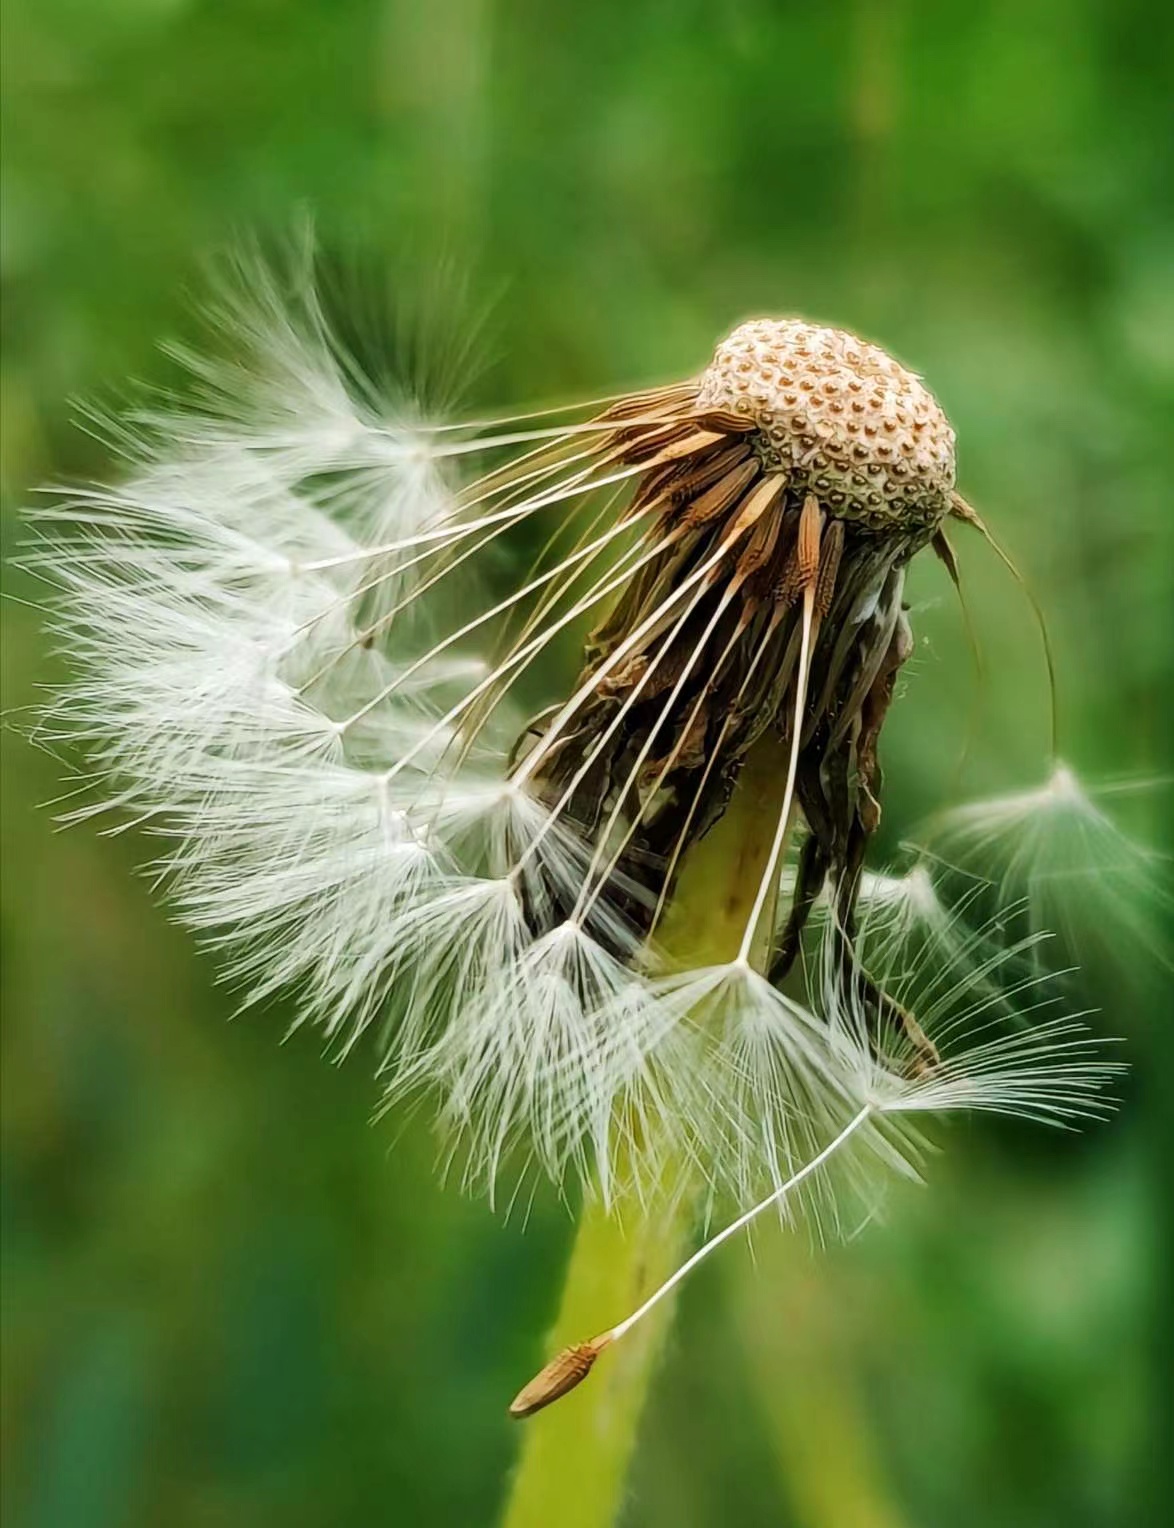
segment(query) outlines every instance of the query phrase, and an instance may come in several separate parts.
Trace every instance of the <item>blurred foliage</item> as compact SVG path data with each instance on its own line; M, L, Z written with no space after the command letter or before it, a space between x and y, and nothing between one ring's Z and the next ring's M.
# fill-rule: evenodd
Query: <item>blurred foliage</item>
M172 377L154 342L180 330L201 257L245 230L279 233L310 208L324 242L419 283L443 261L491 298L495 362L472 396L495 407L601 392L698 368L720 333L749 312L801 312L874 336L926 374L959 429L962 484L1028 570L1055 627L1065 754L1092 779L1169 769L1174 210L1168 185L1170 12L1155 0L875 0L802 7L761 0L650 0L565 7L513 0L8 0L4 15L3 448L6 547L16 541L15 508L40 481L104 470L103 447L73 426L70 399ZM508 1218L435 1183L427 1122L368 1124L376 1092L361 1061L330 1070L309 1033L279 1048L281 1011L226 1022L232 999L148 895L141 842L51 827L58 762L5 737L3 1509L10 1528L492 1523L514 1451L504 1404L539 1356L571 1224L550 1192ZM760 1265L736 1249L697 1276L645 1425L627 1512L631 1525L1120 1528L1162 1520L1174 1482L1159 1432L1170 1411L1174 1057L1162 974L1092 971L1086 994L1135 1063L1119 1119L1077 1140L985 1124L952 1129L928 1189L894 1194L891 1225L812 1256L800 1238L760 1232ZM930 565L914 581L920 657L886 742L889 845L956 789L974 678L949 585ZM1024 602L981 544L959 541L988 677L964 778L969 791L1040 778L1047 742L1044 675ZM4 618L5 706L18 709L58 677L25 576L8 572ZM1137 832L1168 842L1160 793L1124 797Z

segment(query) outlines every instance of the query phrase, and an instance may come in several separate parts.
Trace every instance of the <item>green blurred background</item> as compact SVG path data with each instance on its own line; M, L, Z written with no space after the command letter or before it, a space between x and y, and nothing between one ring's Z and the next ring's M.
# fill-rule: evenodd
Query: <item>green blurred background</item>
M74 426L72 400L171 375L154 342L182 330L200 259L244 230L283 233L309 208L323 243L422 283L442 256L492 305L490 366L472 396L501 406L602 392L699 368L719 333L753 312L794 312L862 330L924 372L959 428L962 486L1026 566L1050 614L1059 655L1065 752L1090 779L1169 769L1174 318L1169 6L1104 0L880 0L800 6L756 0L416 0L7 0L4 23L3 456L6 550L17 542L16 507L40 481L104 470L102 448ZM272 1010L228 1023L233 999L151 900L135 839L52 828L56 762L5 736L3 1495L8 1528L288 1528L493 1523L517 1444L504 1404L540 1358L573 1222L551 1192L511 1219L436 1183L427 1121L369 1123L377 1092L361 1058L332 1069L309 1032L279 1046L286 1015ZM804 1528L1112 1528L1168 1522L1174 1474L1170 1449L1174 1061L1167 984L1129 949L1118 967L1094 960L1083 997L1128 1044L1133 1071L1118 1118L1078 1139L982 1123L951 1128L926 1188L894 1193L889 1224L825 1252L772 1230L708 1265L690 1287L644 1427L626 1512L628 1528L723 1524ZM919 660L887 739L889 844L958 789L957 769L974 682L958 615L939 572L917 573ZM962 544L990 685L965 777L970 791L1039 779L1047 744L1044 679L1023 601L980 543ZM4 618L5 706L18 709L58 677L26 577L10 569ZM1123 797L1134 832L1168 843L1162 794Z

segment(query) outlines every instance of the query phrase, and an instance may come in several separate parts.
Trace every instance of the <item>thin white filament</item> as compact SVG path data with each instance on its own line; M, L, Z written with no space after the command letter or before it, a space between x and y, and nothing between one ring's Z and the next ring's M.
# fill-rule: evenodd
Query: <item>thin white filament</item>
M530 512L530 503L525 502L514 506L517 516L513 519L504 518L490 528L481 539L465 549L455 560L447 563L371 624L357 634L342 655L371 640L419 597L488 545L526 519ZM431 545L405 562L379 572L365 582L348 591L331 607L304 624L294 636L302 634L327 614L344 607L378 587L389 579L396 578L449 548ZM523 476L522 483L536 477L553 475L567 465L567 461L556 461ZM453 544L464 538L477 527L469 526L454 532ZM324 667L314 679L320 678L328 670ZM579 461L585 452L569 459Z
M800 654L796 679L796 692L788 770L782 805L771 849L746 926L736 963L746 965L763 909L776 879L790 824L798 760L801 744L802 720L806 699L815 594L815 583L810 581L804 592Z
M717 741L709 756L666 870L664 881L653 917L652 929L659 923L673 880L674 872L684 850L688 834L701 801L702 795L720 755L737 710L777 629L780 617L776 614L769 622L759 643L743 680L731 703Z
M589 561L599 552L629 529L628 523L615 526L587 546L577 549L555 568L535 578L490 609L482 613L435 645L400 673L395 680L375 695L339 725L344 732L392 696L404 683L454 645L526 598L537 589L557 578L576 562Z
M431 434L440 434L487 429L516 424L531 419L539 419L568 413L590 411L597 412L614 403L628 400L632 395L628 392L621 392L601 397L562 405L554 405L478 420L462 420L447 424L421 425L416 428ZM666 410L674 400L681 400L696 393L696 383L686 383L663 388L650 387L646 392L658 394L661 408ZM616 419L609 422L612 429L625 428L631 423L641 424L639 418L632 421ZM660 415L650 415L644 423L660 422Z
M643 810L640 806L602 875L599 874L609 840L622 812L628 793L635 785L641 770L685 685L704 652L715 629L739 590L736 582L720 600L712 617L698 640L635 759L606 823L598 836L598 843L584 877L583 888L573 916L581 920L603 891L643 818ZM690 725L704 703L704 689L681 731L681 741L687 736ZM679 741L658 777L657 786L663 781L680 746ZM731 637L719 661L719 670L736 639ZM667 642L657 657L657 662L671 644ZM678 627L695 607L693 601Z
M752 1222L759 1215L778 1202L826 1163L875 1114L874 1105L868 1104L863 1107L830 1143L766 1197L718 1232L698 1249L634 1312L595 1341L619 1339L647 1314L701 1262L726 1241Z
M531 641L514 653L439 719L397 763L386 771L384 778L389 781L415 760L428 745L441 735L512 669L522 670L563 628L625 581L649 561L661 554L662 546L658 544L653 546L630 567L624 568L609 579L601 580L569 610ZM580 700L590 693L589 689L582 692ZM514 674L509 683L514 683L519 674ZM629 549L625 557L638 548Z
M553 741L557 739L567 722L573 718L583 703L667 612L674 605L712 571L727 553L732 542L726 538L719 547L616 647L599 669L594 671L558 712L544 737L543 744L528 756L514 778L514 783L520 787L530 778ZM663 552L665 542L652 549L654 554Z
M385 556L393 552L411 549L431 542L458 539L518 514L522 506L513 505L478 518L470 522L447 526L329 558L308 562L301 565L303 571L322 572L349 565L359 561ZM525 505L525 513L529 515L577 494L585 495L600 488L626 481L647 469L644 463L587 483L579 483L531 500Z
M635 685L602 735L596 740L551 812L548 822L552 824L559 819L579 785L589 772L595 760L622 725L627 714L639 699L640 695L672 648L673 640L691 616L704 595L705 589L700 589L693 596L676 622L670 635ZM541 843L548 828L544 827L529 846L518 868ZM585 891L598 863L598 849L587 871L584 886ZM620 797L621 802L631 782L630 776ZM667 600L658 610L662 613L669 605ZM606 840L601 838L601 848ZM577 907L575 917L580 913Z
M540 576L450 634L411 664L396 679L337 726L344 732L387 699L419 670L434 662L442 653L518 603L544 584L559 576L566 566L576 561L588 560L611 540L620 536L627 526L615 526L595 543L572 554L559 567ZM625 569L608 583L606 575L575 607L518 653L514 654L459 703L436 727L431 735L437 735L454 720L487 688L523 657L530 657L550 641L559 629L607 593L643 564L637 563L634 568ZM641 542L622 555L627 557L638 551ZM654 547L648 556L656 555Z

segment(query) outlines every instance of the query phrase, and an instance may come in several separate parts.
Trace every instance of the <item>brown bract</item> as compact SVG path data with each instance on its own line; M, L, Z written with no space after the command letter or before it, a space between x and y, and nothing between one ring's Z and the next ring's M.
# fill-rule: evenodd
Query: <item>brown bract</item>
M517 1394L509 1408L510 1414L516 1421L531 1416L565 1395L587 1377L600 1353L610 1340L610 1334L605 1334L590 1341L565 1348L553 1359Z

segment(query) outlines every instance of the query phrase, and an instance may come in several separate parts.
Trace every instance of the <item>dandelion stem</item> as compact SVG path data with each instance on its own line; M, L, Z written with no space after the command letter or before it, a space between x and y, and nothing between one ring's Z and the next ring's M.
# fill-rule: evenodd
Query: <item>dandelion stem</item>
M591 1382L528 1424L503 1521L505 1528L539 1528L557 1522L561 1528L607 1528L617 1517L642 1412L671 1322L673 1287L664 1287L635 1331L630 1333ZM661 946L684 965L729 961L737 955L772 845L763 841L762 822L778 815L785 776L784 744L768 735L751 750L728 810L713 830L695 845L684 862L675 895L665 910ZM553 1352L569 1347L570 1382L556 1392L565 1393L609 1343L602 1339L584 1345L582 1338L619 1313L643 1305L682 1260L695 1220L696 1188L664 1197L670 1207L646 1218L632 1208L622 1222L592 1198L582 1210L550 1345Z
M607 1528L617 1515L645 1401L672 1320L671 1306L666 1304L623 1344L615 1359L586 1386L527 1425L503 1528ZM672 1271L693 1221L692 1197L686 1196L650 1218L636 1212L622 1221L595 1198L584 1205L567 1271L553 1339L559 1350L599 1325L602 1312L626 1308Z

